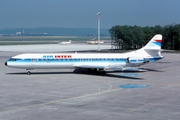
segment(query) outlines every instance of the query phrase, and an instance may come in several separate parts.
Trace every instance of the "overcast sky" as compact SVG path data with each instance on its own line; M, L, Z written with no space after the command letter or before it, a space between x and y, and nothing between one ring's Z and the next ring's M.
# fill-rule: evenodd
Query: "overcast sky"
M116 25L127 25L150 26L161 25L163 26L169 24L174 24L172 23L179 24L180 22L180 0L0 0L0 28L19 28L48 27L55 27L78 28L97 28L97 12L101 12L101 28L110 28Z

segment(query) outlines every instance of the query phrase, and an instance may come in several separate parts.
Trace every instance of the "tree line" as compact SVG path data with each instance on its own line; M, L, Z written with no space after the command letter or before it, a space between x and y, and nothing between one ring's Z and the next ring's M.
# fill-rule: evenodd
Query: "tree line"
M113 26L109 31L111 38L111 42L112 48L126 50L138 49L144 46L154 35L158 34L162 34L163 38L162 47L162 49L176 50L180 50L180 24L171 24L173 25L169 25L163 26L163 27L159 25L153 27L145 26L147 27L133 26L128 26L126 25L122 26L116 25L118 26Z

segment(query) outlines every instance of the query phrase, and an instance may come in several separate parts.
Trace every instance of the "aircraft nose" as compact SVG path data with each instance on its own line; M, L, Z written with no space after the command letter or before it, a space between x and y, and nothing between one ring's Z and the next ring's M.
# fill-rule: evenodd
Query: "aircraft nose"
M5 62L6 67L7 66L7 62Z

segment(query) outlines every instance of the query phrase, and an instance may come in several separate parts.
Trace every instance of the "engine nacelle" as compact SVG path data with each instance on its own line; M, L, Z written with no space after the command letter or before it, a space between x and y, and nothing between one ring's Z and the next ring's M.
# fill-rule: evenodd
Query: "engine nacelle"
M128 57L127 60L128 63L136 64L137 62L137 64L140 63L145 63L149 62L149 59L137 57Z

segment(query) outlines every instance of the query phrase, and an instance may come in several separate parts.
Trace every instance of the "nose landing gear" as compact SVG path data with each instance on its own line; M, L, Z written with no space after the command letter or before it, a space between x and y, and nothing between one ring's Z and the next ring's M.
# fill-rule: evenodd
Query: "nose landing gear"
M31 69L26 69L27 73L27 75L31 75L31 74L30 70L33 70Z
M29 71L28 70L27 75L31 75L31 72Z

